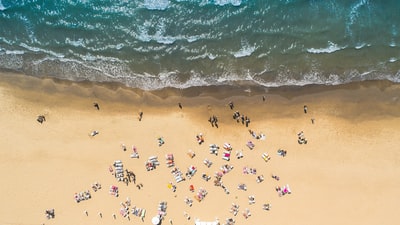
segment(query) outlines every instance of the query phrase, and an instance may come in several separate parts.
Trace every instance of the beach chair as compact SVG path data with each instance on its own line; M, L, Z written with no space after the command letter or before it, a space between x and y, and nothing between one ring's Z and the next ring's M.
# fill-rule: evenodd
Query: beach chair
M248 197L249 203L250 205L255 204L255 197L254 196L250 196Z
M203 162L204 164L205 165L209 168L212 164L212 162L206 158Z
M115 160L114 162L114 166L121 165L122 165L122 161L120 160Z
M173 160L168 160L166 163L167 167L173 167L175 165Z
M121 207L120 210L120 215L124 217L127 217L128 213L129 212L125 209L127 208Z
M231 151L232 150L232 146L228 143L224 143L223 148L228 151Z
M145 165L147 170L147 171L151 171L151 170L155 169L155 166L153 162L151 161L147 161Z
M188 169L187 174L188 175L192 176L197 172L197 168L196 167L191 165Z
M286 185L282 188L282 192L285 194L291 194L291 190L288 184Z
M209 145L210 149L217 149L218 151L219 147L219 146L215 144L211 144Z
M269 155L267 154L269 153L264 153L263 152L262 157L265 162L267 162L271 159Z
M150 156L148 159L148 160L153 161L158 160L158 157L156 156Z
M266 211L270 210L271 205L269 204L263 204L263 210L268 210Z
M210 154L212 154L218 155L218 149L210 149L209 153L210 151Z
M175 177L175 179L176 183L177 183L181 182L185 180L181 175L179 175Z
M248 141L246 144L247 147L251 150L253 150L255 146L255 145L252 141Z
M239 189L237 190L242 190L247 191L247 186L245 184L241 183L242 184L239 184L237 188Z
M218 153L219 147L215 144L211 144L209 147L210 154L213 154L218 155Z
M132 158L139 158L139 154L136 147L134 146L132 146L132 152L130 156Z
M228 151L224 151L222 159L227 160L225 161L230 161L230 152Z

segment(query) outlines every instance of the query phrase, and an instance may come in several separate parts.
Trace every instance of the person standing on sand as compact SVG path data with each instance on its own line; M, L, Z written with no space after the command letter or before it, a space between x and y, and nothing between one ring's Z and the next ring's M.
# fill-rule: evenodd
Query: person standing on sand
M99 108L99 104L96 102L94 102L93 105L97 110L101 109Z
M303 109L304 107L304 113L307 114L308 109L307 105L304 105Z
M139 121L141 121L143 116L143 112L141 112L143 111L139 112Z

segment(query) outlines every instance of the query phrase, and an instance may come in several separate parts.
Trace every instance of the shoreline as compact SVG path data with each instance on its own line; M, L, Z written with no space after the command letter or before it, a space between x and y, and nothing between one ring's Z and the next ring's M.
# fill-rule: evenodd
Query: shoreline
M355 120L389 116L396 117L400 116L400 112L393 105L400 105L399 93L400 84L387 81L363 81L333 86L329 85L290 86L271 88L256 86L220 86L192 87L187 89L165 88L160 90L148 91L134 89L115 83L109 83L75 82L50 78L43 79L19 74L7 74L2 74L1 83L10 87L17 88L22 91L31 91L44 97L51 94L63 95L76 98L85 98L114 104L118 109L128 105L133 105L141 107L148 107L153 110L162 107L173 107L180 103L186 106L194 107L204 103L212 105L227 104L230 100L243 104L254 102L262 104L306 104L311 101L323 103L325 99L338 107L325 110L325 113L330 113L334 116ZM355 118L344 110L337 110L342 104L344 109L358 110ZM55 101L51 103L61 107L70 105L65 102L59 102ZM29 96L25 94L25 99ZM33 101L39 99L29 99Z
M150 93L162 99L170 97L202 97L206 96L220 99L235 96L251 96L260 95L260 96L269 94L278 95L289 99L299 96L312 94L321 92L332 91L340 89L347 89L345 90L361 88L376 87L382 90L400 84L387 80L374 80L356 81L348 83L334 85L314 84L310 84L298 86L293 85L289 86L269 87L262 86L249 82L242 82L242 84L230 85L220 85L196 86L180 89L182 88L166 87L161 89L151 90L145 90L138 88L132 88L117 82L103 82L81 81L73 81L49 77L39 77L27 75L11 71L0 71L2 77L2 81L6 81L22 88L34 88L31 83L44 85L47 91L54 91L55 86L59 85L66 87L78 86L82 88L97 88L102 87L112 91L117 91L121 90L133 93L140 96L144 93ZM19 81L25 81L21 84ZM59 89L58 91L63 91Z
M207 221L218 218L222 225L226 218L234 218L237 225L250 223L261 224L266 221L276 224L302 224L307 225L347 223L365 225L396 221L396 201L400 196L397 179L400 175L400 152L396 150L400 139L398 128L400 124L400 85L386 82L364 82L329 88L319 87L286 88L247 92L242 89L219 88L182 90L182 95L175 90L164 90L156 92L135 91L120 87L109 88L105 85L77 83L11 75L0 78L0 96L2 107L0 111L1 134L0 149L0 175L6 182L0 193L0 198L9 203L0 207L1 224L120 224L137 223L150 224L153 216L157 214L157 206L160 201L168 201L167 214L162 224L168 224L169 218L176 224L193 224L196 218ZM116 160L122 160L126 169L134 171L138 182L144 185L142 189L116 181L107 169ZM163 156L169 153L174 153L176 166L184 173L191 164L198 168L197 174L183 182L175 183ZM215 143L221 146L226 142L231 143L235 151L242 150L245 156L239 160L233 156L229 162L209 153L207 145ZM235 168L223 177L224 184L230 191L229 196L220 188L213 185L214 178L207 182L200 177L203 172L212 176L224 164L231 164ZM137 207L145 208L147 212L143 222L131 213L130 220L119 215L120 205L128 196ZM194 194L187 189L192 183L197 191L201 186L209 192L203 202L194 201L192 207L187 206L183 201L186 196L193 198ZM91 184L97 181L102 184L102 189L92 193L92 199L76 203L73 198L75 193L89 189ZM233 120L232 114L236 110L252 118L249 128ZM161 165L154 170L147 172L144 166L146 159L153 155L158 156ZM243 167L255 167L258 175L264 175L266 181L257 183L253 174L243 174ZM274 187L289 184L293 194L279 197ZM109 185L118 185L121 195L117 199L108 193ZM249 129L266 135L266 140L255 140L249 133ZM212 127L206 119L215 114L219 120L219 128ZM309 144L297 144L297 134L303 130ZM56 218L48 220L44 217L44 210L55 208ZM239 215L234 216L228 211L233 202L240 205ZM129 157L132 145L137 147L140 155L139 159ZM206 143L199 145L194 137L200 133L204 135ZM203 164L204 157L211 159L214 163L209 169ZM36 115L46 115L46 120L42 125L36 121ZM268 152L272 159L266 162L260 157L263 152ZM173 192L166 186L170 181L177 185L177 191ZM248 204L248 195L256 195L256 204ZM242 191L235 188L240 183L246 183L248 190ZM250 140L256 144L254 150L249 150L245 144ZM283 148L289 153L284 157L277 155L277 150ZM268 211L261 209L263 203L270 203L273 207ZM241 214L248 207L252 215L246 219ZM157 139L161 135L165 140L164 146L158 146ZM196 152L195 158L189 158L186 153L190 149ZM101 132L93 138L88 134L94 129ZM272 179L271 174L280 175L280 181ZM93 108L93 102L99 102L100 110ZM228 105L230 101L234 102L234 110L230 110ZM140 111L144 112L142 121L137 120ZM121 151L121 144L126 144L128 151ZM184 218L183 212L190 214L191 220ZM308 113L303 112L303 105L308 105ZM182 103L183 109L178 108L178 102ZM313 117L316 124L310 122ZM260 98L266 96L265 102Z

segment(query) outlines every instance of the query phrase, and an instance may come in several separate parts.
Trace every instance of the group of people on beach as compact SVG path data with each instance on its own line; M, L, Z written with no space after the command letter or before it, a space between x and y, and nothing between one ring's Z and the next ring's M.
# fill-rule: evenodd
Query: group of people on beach
M215 115L211 115L213 116L210 116L209 120L208 120L210 123L212 127L214 127L218 128L218 119Z
M250 122L250 118L246 116L245 115L240 113L239 111L235 111L233 114L233 119L237 121L238 124L241 120L241 123L245 125L247 127L248 127Z
M42 123L46 121L46 119L44 115L40 115L37 117L37 121L42 124Z
M110 167L110 172L116 177L118 181L123 181L127 186L132 182L136 185L136 176L134 172L127 169L123 170L122 163L118 160L113 163L114 168ZM230 193L229 189L223 184L222 179L223 175L234 169L232 165L224 164L215 174L215 178L214 185L222 188L226 194ZM250 118L236 111L233 114L233 119L248 127L250 122ZM76 203L85 200L92 198L89 190L75 194ZM208 193L204 188L199 188L194 197L199 203L204 200ZM286 185L284 186L276 186L276 190L280 196L292 193L289 187L290 186ZM120 211L122 216L129 218L129 207L131 204L129 199L129 203L125 202ZM133 206L131 213L140 217L143 219L143 209ZM245 166L243 169L243 174L250 174L257 175L257 170L254 168ZM262 133L258 134L250 129L248 130L252 137L263 140L266 136ZM159 206L160 217L165 216L166 202L162 202ZM213 127L218 127L218 118L214 115L209 118L209 121ZM195 166L190 166L186 176L189 177L193 176L197 170ZM298 133L299 143L306 145L307 141L304 137L303 132ZM202 132L196 136L197 143L201 145L205 141ZM233 204L231 210L235 217L238 212L239 206L235 204ZM54 209L50 210L46 210L46 214L47 218L54 218ZM253 194L248 197L249 206L255 204L255 198ZM241 183L236 187L240 190L247 191L247 187L245 183ZM94 191L101 189L101 185L97 182L91 186ZM249 209L243 210L243 216L247 219L251 214ZM192 206L193 202L190 198L186 197L184 201L187 205ZM264 181L263 175L258 175L256 178L257 183L260 183ZM278 154L285 157L288 151L279 149ZM38 117L38 122L42 123L47 120L42 115ZM161 146L165 143L163 138L159 136L158 141L159 146ZM202 177L207 182L211 177L204 173L203 172ZM270 204L263 204L262 208L265 210L270 210ZM226 220L226 224L234 224L235 220L231 218ZM254 148L254 143L250 141L246 144L250 149ZM211 166L212 162L207 159L204 162L207 167ZM171 181L171 189L175 192L177 187ZM228 148L224 145L224 149L230 152L232 148L229 143ZM232 101L228 103L231 110L235 107ZM273 174L272 178L279 182L279 177ZM141 121L143 116L142 110L139 114L139 121ZM94 103L94 107L98 110L100 109L98 103ZM138 189L142 188L144 184L137 184ZM219 146L213 145L213 149L218 150ZM304 106L304 113L307 113L307 106ZM185 215L189 221L190 217L186 212ZM113 185L112 187L118 192L118 188ZM124 152L126 150L126 146L122 144ZM181 102L178 105L181 110L182 108ZM192 152L192 159L196 155ZM250 148L249 142L252 144ZM262 100L265 100L264 95ZM115 220L115 214L113 214L114 218ZM99 134L97 133L91 136ZM192 190L194 191L194 186Z
M55 218L55 210L53 209L47 209L49 210L45 210L45 214L47 219L51 219Z

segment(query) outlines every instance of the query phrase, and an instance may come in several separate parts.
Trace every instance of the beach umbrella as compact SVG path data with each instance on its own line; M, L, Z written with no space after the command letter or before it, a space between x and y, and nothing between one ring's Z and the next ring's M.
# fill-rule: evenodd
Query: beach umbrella
M160 219L159 216L156 216L152 218L152 224L154 225L158 225L160 223Z

